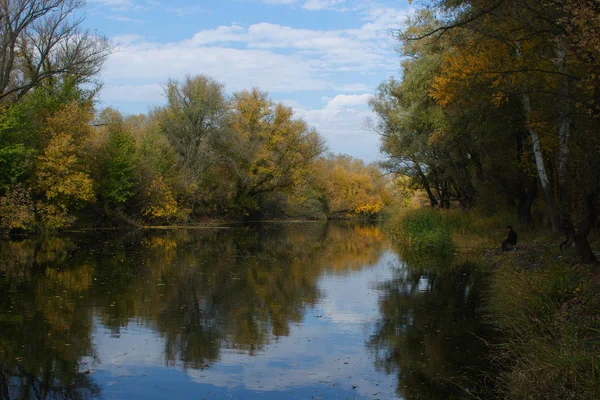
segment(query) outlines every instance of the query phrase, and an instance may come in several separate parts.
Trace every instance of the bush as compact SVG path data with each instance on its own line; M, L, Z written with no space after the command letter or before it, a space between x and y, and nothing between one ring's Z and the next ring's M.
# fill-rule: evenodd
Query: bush
M27 230L33 228L35 221L35 216L33 202L32 202L29 190L19 187L10 188L6 195L0 198L0 228L11 230L18 229Z
M426 253L437 256L446 256L452 254L454 250L452 239L453 226L455 223L448 213L439 210L431 209L419 209L417 210L409 211L397 217L397 221L392 229L393 237L399 241L399 245L413 252L420 253Z

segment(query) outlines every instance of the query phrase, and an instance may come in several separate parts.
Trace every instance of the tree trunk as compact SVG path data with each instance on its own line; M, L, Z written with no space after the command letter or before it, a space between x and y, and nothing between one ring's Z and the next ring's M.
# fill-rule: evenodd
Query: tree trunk
M519 182L518 187L519 194L518 205L518 217L520 225L524 228L527 228L533 225L533 218L531 212L531 208L537 196L538 188L536 179L533 177L528 179L528 183Z
M577 254L584 263L591 263L598 262L592 250L588 240L589 234L596 222L597 218L597 193L586 193L584 196L584 211L581 223L579 224L580 228L575 234L573 239L576 247Z
M560 219L561 228L564 228L571 220L569 205L568 171L569 151L570 119L570 106L568 97L569 95L569 83L566 77L561 78L559 89L559 105L560 109L559 113L558 130L558 153L557 157L558 171L558 211ZM560 40L557 46L557 68L560 73L566 73L566 48L563 40Z
M423 172L419 164L419 163L414 162L414 166L421 180L422 184L426 191L430 201L430 206L433 208L438 206L438 202L435 196L432 191L427 178Z
M596 263L597 259L595 255L592 250L587 238L582 235L575 235L574 240L575 245L578 257L580 258L583 263L589 264Z
M546 169L544 162L544 157L542 151L538 134L531 126L531 105L528 93L524 91L521 95L524 111L526 127L530 135L532 142L532 146L538 174L544 194L547 208L553 231L557 234L561 231L560 230L554 202L554 194Z
M442 184L441 200L442 208L446 209L450 209L451 208L450 197L450 192L449 185L447 180L444 180Z
M522 228L527 228L533 225L533 218L531 212L531 208L537 196L538 192L537 178L528 174L521 169L519 169L518 174L517 186L518 206L517 210L519 222ZM517 164L522 163L521 156L524 151L524 141L526 134L524 131L520 130L516 133L517 155Z
M551 221L553 231L557 234L560 232L554 201L554 193L545 166L543 153L541 148L539 136L536 131L532 128L531 121L531 116L532 112L530 99L525 81L522 78L520 95L525 121L525 126L532 140L532 147L538 174L545 197L549 217ZM522 58L520 44L517 40L515 44L516 48L516 54L519 59Z

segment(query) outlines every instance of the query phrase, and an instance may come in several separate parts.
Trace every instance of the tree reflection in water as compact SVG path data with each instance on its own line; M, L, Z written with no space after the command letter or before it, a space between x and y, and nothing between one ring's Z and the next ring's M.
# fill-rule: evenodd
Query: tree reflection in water
M0 241L0 394L1 398L89 398L101 396L100 388L94 384L89 372L102 362L95 353L92 334L98 323L117 337L124 328L133 323L144 326L159 333L164 340L164 361L166 365L197 369L217 360L223 348L254 354L279 337L288 335L293 324L301 322L307 309L319 301L318 278L326 271L341 273L376 263L387 246L376 226L347 227L323 224L308 224L299 229L291 225L276 225L217 231L208 230L143 231L116 235L97 232L17 241Z
M413 267L408 265L396 272L393 280L381 284L382 296L380 302L381 320L376 324L374 333L367 343L374 355L376 367L390 374L397 373L398 380L396 391L399 396L408 399L443 399L468 397L473 391L483 390L482 386L489 363L482 355L486 353L485 344L481 337L490 337L490 327L482 323L482 300L483 278L473 265L450 267L451 260L429 260L426 267Z
M72 242L53 238L46 238L38 241L26 240L15 242L0 241L0 267L3 277L0 281L0 375L0 398L88 398L97 397L100 391L86 372L95 358L91 342L92 314L84 296L92 284L93 267L86 263L78 263L71 268L62 266L68 263L68 249L72 249ZM89 356L83 361L82 356Z

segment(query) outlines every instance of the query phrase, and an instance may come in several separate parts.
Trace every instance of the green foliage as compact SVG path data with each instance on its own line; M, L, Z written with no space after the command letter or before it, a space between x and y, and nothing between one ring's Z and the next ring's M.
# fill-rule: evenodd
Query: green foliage
M452 232L459 221L452 214L433 209L421 209L401 214L393 227L392 233L402 247L404 246L414 253L418 253L439 256L447 256L453 253L454 247L452 241Z
M133 125L132 130L135 134L137 142L136 151L136 159L138 162L138 168L146 169L148 173L157 173L163 176L172 176L175 174L177 155L165 135L161 132L157 122L153 115L136 119L130 118L126 121L128 126Z
M134 195L135 178L134 174L135 158L135 148L133 138L118 127L110 131L103 155L102 170L102 180L100 184L100 192L109 207L111 204L118 205L126 203Z
M65 228L79 221L90 225L124 223L130 224L188 222L190 217L216 216L239 217L284 217L323 218L336 211L329 207L347 207L350 214L371 218L379 215L384 207L392 203L389 184L377 166L341 156L338 162L319 157L324 150L323 138L288 107L270 101L268 94L257 89L226 95L222 84L206 76L196 76L180 81L170 81L166 88L168 104L145 115L124 117L117 111L107 108L93 118L91 100L94 96L69 79L48 82L5 109L0 116L0 137L4 140L0 152L0 194L19 183L30 192L39 226L51 229ZM330 163L337 164L334 176L329 172ZM3 219L5 226L19 224Z
M10 186L23 181L26 176L30 172L34 154L34 150L29 148L22 144L13 144L0 148L0 192L7 190Z

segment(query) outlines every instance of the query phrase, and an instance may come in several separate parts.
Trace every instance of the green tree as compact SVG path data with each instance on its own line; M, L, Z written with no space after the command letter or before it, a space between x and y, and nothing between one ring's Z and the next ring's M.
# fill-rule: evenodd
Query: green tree
M187 77L181 82L174 80L169 81L166 85L165 90L167 105L155 112L161 130L177 154L179 175L190 202L193 208L201 200L204 193L203 181L207 176L211 167L223 160L223 154L219 151L221 142L225 139L228 127L227 120L229 108L223 85L208 77L201 75L193 77Z
M122 117L117 113L111 110L105 110L103 120L110 119L106 114L114 114L113 120L107 121L107 139L102 156L102 176L100 184L100 193L105 203L105 207L120 206L124 205L131 199L134 194L135 184L135 154L136 152L134 140L130 134L125 129Z

